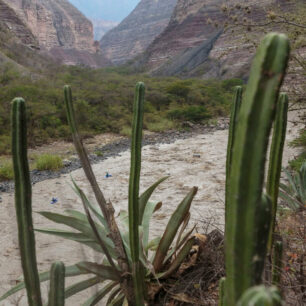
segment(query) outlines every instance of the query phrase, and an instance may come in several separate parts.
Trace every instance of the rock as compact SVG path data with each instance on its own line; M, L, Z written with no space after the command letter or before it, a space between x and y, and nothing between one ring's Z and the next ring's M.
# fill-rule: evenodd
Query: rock
M50 61L53 59L60 64L73 65L84 65L96 68L108 66L112 63L104 57L94 44L93 30L93 26L91 22L67 0L0 0L0 26L5 25L17 41L27 45L32 51L36 51L36 60L41 59L38 57L43 57Z
M122 64L140 54L146 49L149 45L164 29L167 25L169 21L177 0L141 0L137 7L132 11L130 15L123 20L118 26L111 30L102 37L100 44L101 49L105 56L115 64Z
M253 57L255 50L251 43L247 43L244 37L245 32L238 29L232 31L224 31L223 26L227 15L220 8L224 1L222 0L178 0L175 8L168 25L164 30L150 45L142 56L134 62L134 66L157 75L176 75L186 77L218 78L225 79L236 77L247 79L251 61ZM276 0L263 0L259 1L251 0L245 0L244 5L249 4L250 8L250 12L247 19L255 23L262 22L266 19L266 11L270 7L274 6L287 11L294 7L294 1ZM251 35L262 36L261 29L255 28ZM235 0L231 3L242 2L238 0Z
M66 159L61 162L63 162L63 166L66 167L70 166L72 162L71 160Z

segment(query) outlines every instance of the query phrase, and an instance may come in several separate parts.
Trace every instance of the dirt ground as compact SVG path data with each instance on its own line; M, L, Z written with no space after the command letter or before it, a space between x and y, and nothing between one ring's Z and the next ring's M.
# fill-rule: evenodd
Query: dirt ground
M224 130L202 135L168 144L147 146L143 148L143 157L141 181L141 190L145 189L161 177L170 175L169 179L162 184L153 195L152 199L163 201L163 208L156 214L151 226L152 236L160 234L165 227L166 223L176 206L193 186L199 186L199 191L194 200L191 211L191 225L205 219L214 219L214 223L222 225L224 221L225 160L226 156L227 135L228 131ZM14 198L13 194L1 194L3 201L0 205L0 296L8 290L22 274L19 255L15 215ZM56 179L40 182L33 186L33 211L51 211L61 213L66 209L72 209L82 210L81 203L70 187L70 174L92 200L93 195L81 169ZM124 152L118 157L110 158L93 166L94 171L107 199L111 199L117 213L122 209L127 209L127 199L130 158L130 152ZM39 271L49 270L52 262L56 260L64 261L67 266L86 259L90 261L99 258L92 250L72 242L40 233L36 233L36 245ZM288 147L288 142L292 140L297 134L298 127L289 124L287 142L283 162L284 166L297 154L296 149ZM26 305L25 293L21 292L4 302L0 302L0 306L21 305ZM34 222L35 228L57 228L58 226L51 223L36 213L34 213ZM67 305L80 305L96 288L67 299ZM58 198L58 204L50 204L52 197ZM112 177L104 178L106 172L110 173ZM45 293L48 288L46 282L43 286ZM69 150L68 146L63 151ZM74 280L69 279L69 284Z

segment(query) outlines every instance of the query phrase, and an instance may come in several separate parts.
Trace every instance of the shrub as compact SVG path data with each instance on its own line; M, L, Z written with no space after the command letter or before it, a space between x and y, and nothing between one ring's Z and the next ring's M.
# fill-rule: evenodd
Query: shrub
M189 106L182 109L176 109L168 112L168 118L178 120L189 121L198 123L204 120L209 119L212 117L204 106Z
M13 166L11 161L5 161L4 163L3 161L1 165L0 163L0 181L11 180L14 178Z
M37 169L42 171L45 170L58 170L63 167L62 157L61 159L61 157L57 155L47 154L43 154L39 156L38 155L36 162L36 167Z

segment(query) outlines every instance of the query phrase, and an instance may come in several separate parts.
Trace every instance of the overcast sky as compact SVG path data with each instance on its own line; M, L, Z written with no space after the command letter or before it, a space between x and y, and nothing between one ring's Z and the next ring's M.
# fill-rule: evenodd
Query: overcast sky
M84 14L89 18L94 19L101 19L111 21L115 21L119 22L125 18L136 6L141 0L68 0L73 4Z

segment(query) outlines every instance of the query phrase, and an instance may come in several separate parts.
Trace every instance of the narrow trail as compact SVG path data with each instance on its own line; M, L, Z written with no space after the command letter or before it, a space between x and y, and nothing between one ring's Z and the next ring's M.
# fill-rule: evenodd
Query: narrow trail
M162 209L156 213L151 225L151 232L153 236L161 233L165 227L166 223L176 206L193 186L199 186L199 191L193 202L191 210L191 224L197 223L197 229L200 233L205 225L203 221L212 221L222 228L224 211L225 165L227 138L228 130L221 130L199 135L191 138L178 140L170 144L157 144L145 146L143 152L141 179L141 190L145 189L161 177L170 175L169 179L162 184L153 195L152 199L164 202ZM22 274L19 255L13 193L3 193L0 208L0 295L10 288ZM65 174L57 178L37 183L33 187L33 211L51 211L61 213L66 209L72 209L82 210L82 206L79 200L70 187L71 183L70 174L93 201L93 195L81 168L69 174ZM117 213L122 209L127 209L127 200L130 153L127 151L122 153L117 157L111 157L93 166L94 171L107 199L111 199ZM67 265L83 260L97 260L97 255L90 249L82 248L79 244L36 232L36 243L39 271L49 270L52 261L61 260ZM298 127L289 124L286 148L284 154L283 164L286 165L288 161L296 155L296 149L289 147L288 144L297 134ZM24 291L1 303L0 306L21 305L26 305ZM60 228L34 212L34 223L36 228ZM67 305L78 305L91 293L88 291L67 300ZM59 199L55 205L49 204L53 196ZM107 170L113 176L105 180L104 177ZM44 291L48 289L46 284L43 285ZM21 296L20 304L16 303ZM68 283L72 282L71 278Z

